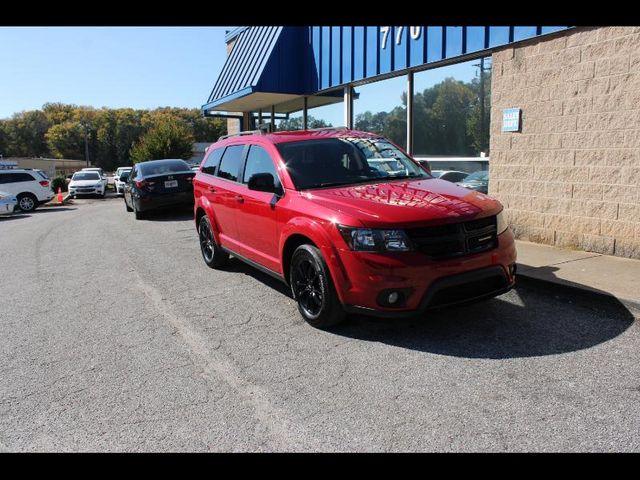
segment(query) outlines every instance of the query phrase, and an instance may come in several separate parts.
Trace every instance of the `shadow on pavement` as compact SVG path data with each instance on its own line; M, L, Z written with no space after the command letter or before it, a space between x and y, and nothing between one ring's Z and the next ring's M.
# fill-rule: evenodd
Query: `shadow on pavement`
M403 320L381 320L360 316L354 316L344 324L336 327L332 333L363 340L379 342L420 351L467 358L501 359L556 355L590 348L610 340L623 333L635 323L634 316L620 301L604 292L585 292L576 286L560 285L546 281L531 282L520 275L515 289L500 297L468 306L427 313L421 316Z
M5 221L24 219L28 218L32 215L26 214L19 211L17 211L9 215L0 215L0 222Z
M77 210L77 208L75 207L63 206L55 206L50 207L41 207L37 209L33 212L30 213L35 214L37 214L50 212L69 211L73 210Z
M367 341L385 344L417 351L464 358L506 359L545 356L573 352L593 347L619 336L634 324L634 318L626 308L614 299L608 302L593 296L590 300L573 291L559 291L556 286L545 282L533 288L518 285L515 289L500 297L468 306L428 312L424 314L404 319L386 319L357 315L348 316L346 321L330 330L331 334ZM290 289L283 283L236 259L232 260L223 270L248 275L290 298Z

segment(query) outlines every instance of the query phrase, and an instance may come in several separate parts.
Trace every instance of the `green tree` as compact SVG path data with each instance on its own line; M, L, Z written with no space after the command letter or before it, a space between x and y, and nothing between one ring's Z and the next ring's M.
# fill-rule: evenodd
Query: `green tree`
M85 157L84 130L82 125L76 121L64 121L64 122L54 125L46 132L45 136L48 148L52 155L56 158L78 159L83 160Z
M14 114L6 124L5 132L8 137L8 142L7 155L25 157L35 157L46 156L49 152L46 141L45 135L50 126L50 124L45 114L39 110L33 111L24 111Z
M194 152L193 144L194 142L193 132L178 119L171 115L165 115L158 118L156 124L142 136L139 142L132 147L130 153L131 160L135 163L156 159L173 158L181 158L187 160L193 156Z
M300 117L295 117L283 120L278 124L276 130L281 131L294 131L303 129L303 119L300 115ZM309 115L307 118L307 128L312 129L323 128L332 126L321 119L317 119Z

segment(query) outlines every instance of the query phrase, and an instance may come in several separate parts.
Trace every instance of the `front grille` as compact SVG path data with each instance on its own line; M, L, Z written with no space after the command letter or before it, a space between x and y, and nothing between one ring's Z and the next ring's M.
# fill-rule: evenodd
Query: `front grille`
M497 236L496 215L466 222L455 223L410 229L405 231L416 248L426 255L434 259L442 259L474 254L494 248L497 244Z

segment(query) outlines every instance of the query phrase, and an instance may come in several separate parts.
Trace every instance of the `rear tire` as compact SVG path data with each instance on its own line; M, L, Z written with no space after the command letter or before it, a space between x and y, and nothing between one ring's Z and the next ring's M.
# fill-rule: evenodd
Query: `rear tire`
M136 204L134 199L132 197L132 202L133 210L136 220L138 220L143 219L145 214L137 209Z
M20 210L27 213L32 212L36 209L38 205L38 201L36 197L32 194L28 193L24 193L17 196L18 204Z
M343 321L346 315L338 296L326 263L318 247L304 244L297 248L292 256L290 268L290 283L293 295L298 304L299 311L307 323L316 328L323 329L336 325Z
M222 250L215 242L210 221L205 214L200 220L198 230L202 255L207 266L214 269L224 266L229 261L229 254Z

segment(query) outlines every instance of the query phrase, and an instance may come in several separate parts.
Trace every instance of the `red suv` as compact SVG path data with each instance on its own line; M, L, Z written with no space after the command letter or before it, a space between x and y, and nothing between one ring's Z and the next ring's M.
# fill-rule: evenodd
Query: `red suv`
M195 220L204 260L212 268L222 267L231 255L287 283L305 320L314 327L325 328L340 322L348 311L388 317L407 316L430 309L494 297L507 291L515 284L516 254L512 233L505 222L501 203L482 194L433 177L429 172L394 144L375 134L339 129L264 134L247 132L225 137L210 147L194 180Z

